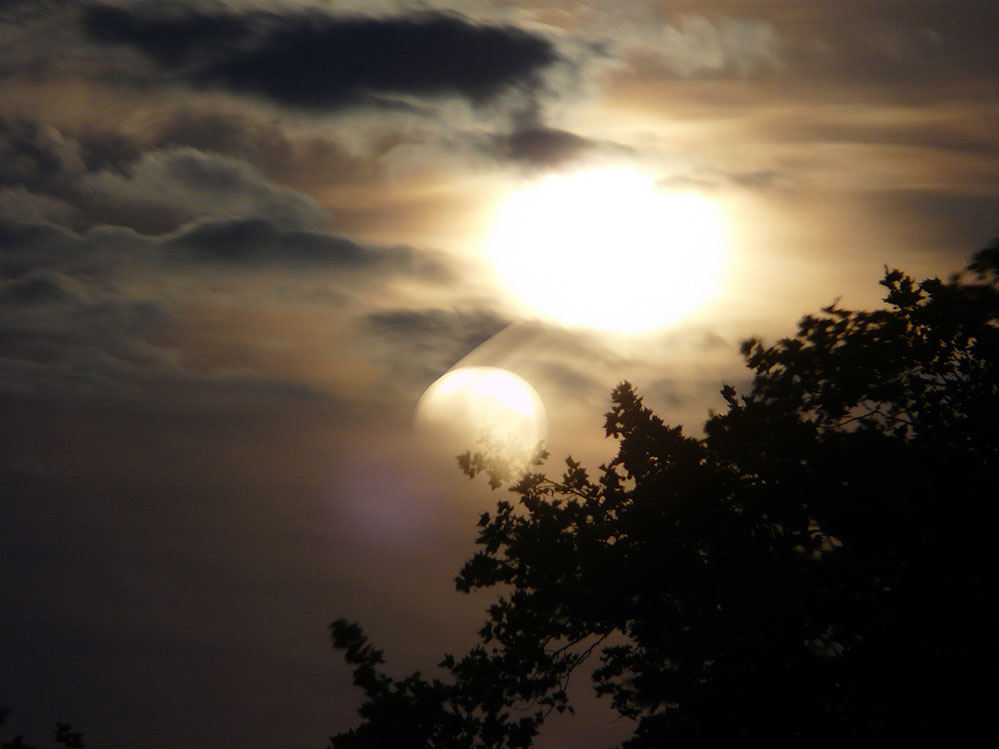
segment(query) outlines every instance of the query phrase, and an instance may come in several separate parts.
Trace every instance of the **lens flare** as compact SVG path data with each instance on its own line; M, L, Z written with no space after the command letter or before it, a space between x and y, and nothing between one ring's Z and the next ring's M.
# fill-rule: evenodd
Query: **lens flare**
M470 449L479 449L487 446L511 459L526 459L547 435L547 415L540 397L532 386L519 376L497 367L466 367L451 371L433 383L425 392L417 405L415 421L419 434L452 454Z

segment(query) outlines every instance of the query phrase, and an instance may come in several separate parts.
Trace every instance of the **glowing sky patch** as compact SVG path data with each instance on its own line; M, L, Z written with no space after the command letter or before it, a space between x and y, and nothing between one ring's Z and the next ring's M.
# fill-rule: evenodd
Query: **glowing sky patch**
M531 312L565 324L628 332L645 331L670 324L712 297L718 289L724 260L725 234L721 213L708 199L693 193L660 193L648 176L629 168L610 168L548 177L517 192L499 206L487 251L500 279Z

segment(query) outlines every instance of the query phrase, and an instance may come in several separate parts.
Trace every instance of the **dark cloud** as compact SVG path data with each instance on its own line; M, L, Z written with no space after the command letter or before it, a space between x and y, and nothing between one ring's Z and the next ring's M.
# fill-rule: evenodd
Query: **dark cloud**
M422 341L446 339L456 341L462 348L473 348L494 335L510 322L486 311L464 312L452 310L430 309L415 310L401 309L373 313L366 318L366 325L371 332L399 341L404 339L418 342Z
M6 305L25 306L64 304L78 301L78 297L56 278L35 276L19 278L6 285L0 285L0 308Z
M99 294L76 279L53 273L36 273L0 287L0 393L22 398L39 397L48 401L80 398L105 402L135 399L151 378L178 374L171 352L153 342L170 322L171 315L161 303Z
M50 223L37 221L20 221L0 214L0 275L9 280L24 278L36 272L58 271L89 272L106 263L100 257L100 250L77 234Z
M32 122L9 121L0 116L0 187L19 185L33 191L52 192L63 192L67 187L67 172L78 171L81 165L71 144L67 143L56 130Z
M310 197L270 182L245 161L192 148L163 147L147 150L134 139L108 131L71 136L51 127L24 121L7 121L0 117L0 188L21 189L39 197L65 204L69 226L78 232L100 224L125 226L146 234L164 234L199 216L235 216L252 215L294 226L323 224L328 216Z
M407 246L368 246L332 233L292 228L261 218L201 220L166 236L148 236L118 227L107 227L76 233L47 223L21 222L0 216L0 274L10 280L20 279L37 272L53 271L100 278L125 265L145 268L151 274L164 266L177 271L202 266L223 266L233 270L280 269L292 274L302 271L323 274L324 281L341 285L344 291L361 282L367 287L403 276L433 285L451 281L451 271L436 253ZM285 284L285 296L303 298L314 292L290 291ZM330 299L341 298L338 291L326 289ZM30 291L12 292L23 298L31 297ZM311 278L304 278L304 288L310 288Z
M1 0L0 5L0 21L7 23L17 23L43 15L68 4L72 0Z
M271 121L262 121L245 112L230 112L214 110L183 109L168 114L158 125L158 131L149 139L148 148L192 147L198 150L217 153L246 161L270 179L300 189L306 189L369 180L377 176L377 169L372 162L349 153L328 136L292 136Z
M249 150L263 147L261 142L273 142L270 149L279 151L279 156L288 157L290 150L286 137L272 126L266 133L249 133L253 126L245 116L237 116L218 111L179 110L169 114L161 124L155 139L160 146L190 146L203 150L242 156Z
M17 254L34 252L39 245L61 243L69 237L68 233L48 224L31 222L24 222L6 218L0 214L0 252L4 256L13 256Z
M98 4L87 8L84 14L84 29L93 40L106 43L122 43L136 47L168 69L187 62L200 61L213 54L236 47L253 37L254 27L249 16L237 16L202 11L167 2L162 10L150 4L127 8ZM270 17L265 15L253 17L258 23Z
M223 263L238 267L273 265L323 267L328 269L374 273L397 273L411 275L429 281L442 281L448 278L446 268L434 258L409 247L371 247L359 244L341 236L324 232L285 228L260 218L247 218L202 222L186 228L164 242L167 258L200 263Z
M161 418L213 420L234 423L291 408L320 408L346 415L352 407L339 401L334 393L291 376L281 376L270 372L238 344L225 353L214 352L211 365L201 363L201 348L215 340L209 332L207 344L200 337L204 323L189 317L182 299L166 297L155 299L127 292L126 285L86 273L75 276L57 271L36 269L21 277L0 282L0 404L11 397L26 405L29 400L46 407L71 403L110 408ZM243 322L233 319L227 327L238 328ZM241 334L252 340L254 332L246 328ZM202 303L209 305L213 302L206 294Z
M506 158L535 167L555 167L568 163L581 156L594 147L590 141L568 131L541 127L520 128L512 133L498 139L501 154Z
M480 106L512 89L537 89L539 72L559 59L551 42L516 27L475 24L459 16L434 13L389 17L332 16L317 13L277 14L258 12L231 14L199 11L193 9L158 12L150 6L128 9L100 5L89 8L84 15L85 30L94 41L127 45L143 51L169 75L178 75L197 85L226 88L236 92L256 94L285 105L316 110L333 110L375 102L380 96L409 95L422 97L461 96Z
M422 387L441 375L468 353L495 335L508 325L508 321L487 310L446 310L433 308L429 309L406 309L386 310L370 314L363 320L362 329L367 337L373 336L384 345L380 357L391 365L394 372L401 374Z
M80 229L99 223L112 223L130 226L142 231L164 231L191 217L191 213L176 206L154 205L159 201L143 199L134 193L124 192L115 199L108 196L104 190L85 184L96 172L88 167L88 161L96 169L100 159L84 153L79 144L67 138L55 128L28 121L8 121L0 116L0 188L22 189L33 195L61 201L69 208L68 218L73 228Z
M214 261L246 266L275 263L318 263L336 266L365 268L378 264L382 258L374 252L344 238L315 232L283 230L260 218L237 219L202 223L181 233L167 242L167 250L172 256L197 261Z
M113 130L88 130L77 136L82 159L87 170L91 172L106 170L128 175L131 167L143 154L143 145L138 140Z
M606 398L608 391L607 385L598 378L593 376L592 370L587 366L588 362L581 362L573 363L570 359L560 361L554 360L546 360L537 367L538 372L543 376L544 380L550 387L554 387L560 393L582 401Z
M0 116L0 186L17 185L45 192L56 191L59 183L67 190L71 182L81 174L109 170L128 175L130 166L140 159L146 147L139 141L112 129L87 130L75 135L33 121L10 119Z

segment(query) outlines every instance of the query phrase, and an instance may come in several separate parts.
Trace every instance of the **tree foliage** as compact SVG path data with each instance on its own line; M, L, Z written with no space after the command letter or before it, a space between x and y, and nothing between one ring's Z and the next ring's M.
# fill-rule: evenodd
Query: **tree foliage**
M984 739L994 688L993 552L999 465L999 258L994 241L968 267L978 278L916 281L897 270L885 271L885 307L856 312L833 305L800 321L796 335L770 345L751 339L741 348L754 380L746 393L724 386L725 411L709 417L701 439L663 422L627 382L614 389L605 433L618 441L618 454L593 477L570 457L560 478L529 471L509 488L518 501L502 501L479 521L478 550L457 576L457 590L498 589L476 647L464 656L443 658L444 679L391 679L380 670L382 659L357 626L341 620L332 625L334 645L343 649L366 696L359 727L331 739L331 747L529 747L549 712L570 710L568 678L585 665L594 686L635 728L625 747L694 746L756 736L779 745L802 740L821 745L886 742L891 745L968 746ZM467 454L460 462L466 473L503 476L488 456Z
M54 726L54 733L53 740L55 744L72 749L85 749L84 735L74 730L70 724L58 722ZM36 749L33 745L27 743L24 734L17 734L11 740L0 741L0 749ZM5 724L9 709L5 706L0 706L0 728Z

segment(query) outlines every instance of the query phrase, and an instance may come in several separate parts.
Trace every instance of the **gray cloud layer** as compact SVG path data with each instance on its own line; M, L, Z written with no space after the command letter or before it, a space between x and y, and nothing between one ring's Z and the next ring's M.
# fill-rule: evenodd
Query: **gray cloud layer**
M364 319L362 332L368 337L374 337L382 343L380 358L396 371L421 390L446 371L463 357L506 327L511 322L485 310L447 310L432 308L428 309L393 309L371 313Z
M89 36L100 43L130 45L152 58L165 74L178 76L200 86L218 87L261 96L282 104L308 109L335 110L355 105L377 103L380 97L398 95L431 96L461 95L479 106L514 88L532 89L538 86L538 72L559 60L554 47L547 40L515 27L475 24L459 16L435 13L379 18L331 16L313 12L293 14L205 12L193 9L163 13L144 7L129 9L100 5L87 10L84 21Z
M140 153L137 145L123 137L104 136L76 139L52 127L25 121L8 121L0 117L0 190L22 190L49 201L39 204L40 218L51 218L43 213L56 214L75 229L84 229L99 224L126 226L145 233L165 233L198 216L252 215L291 225L319 225L326 220L325 214L309 197L269 182L243 161L190 148L153 148Z

